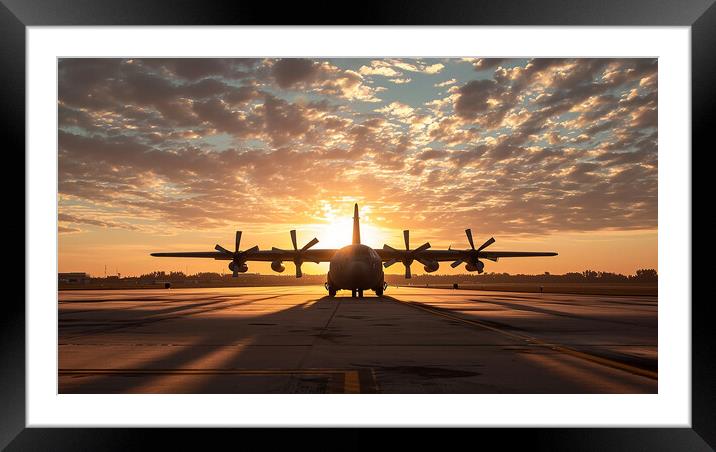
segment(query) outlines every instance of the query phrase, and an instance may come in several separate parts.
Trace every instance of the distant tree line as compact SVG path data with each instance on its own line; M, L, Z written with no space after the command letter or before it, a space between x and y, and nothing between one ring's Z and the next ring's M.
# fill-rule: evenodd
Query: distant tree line
M650 283L658 281L658 275L655 269L638 269L634 275L626 275L608 272L589 270L581 272L571 272L564 274L551 274L547 272L540 274L520 274L496 273L444 275L436 274L428 274L414 275L410 283L417 284L434 284L457 283L465 284L522 282L545 283L554 283L558 282L571 283ZM401 275L386 275L386 279L392 282L403 279Z
M656 269L639 269L632 275L625 275L617 273L591 270L586 270L582 272L570 272L563 274L551 274L547 272L540 274L511 274L507 273L459 274L452 275L442 274L415 274L410 282L418 284L465 283L540 282L546 283L553 282L587 283L591 282L611 283L644 282L658 282L658 275ZM169 281L196 280L201 281L233 279L230 273L223 274L212 272L204 272L188 275L180 271L155 271L136 277L125 277L124 280ZM284 284L306 283L311 284L325 282L325 275L305 275L301 280L297 280L291 271L281 275L250 273L240 274L238 279L245 281ZM405 281L402 275L396 274L388 274L385 278L391 282L401 280Z

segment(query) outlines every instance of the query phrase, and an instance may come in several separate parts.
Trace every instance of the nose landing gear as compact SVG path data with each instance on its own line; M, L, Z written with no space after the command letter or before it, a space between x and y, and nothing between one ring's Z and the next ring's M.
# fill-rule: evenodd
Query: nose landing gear
M380 286L375 289L374 290L377 296L381 297L386 289L387 289L388 285L387 283L383 282L381 286Z
M328 296L332 298L336 296L337 290L327 282L323 284L325 288L328 292ZM351 298L364 298L364 289L351 289ZM374 289L377 295L381 296L384 290L388 285L384 283L379 289Z

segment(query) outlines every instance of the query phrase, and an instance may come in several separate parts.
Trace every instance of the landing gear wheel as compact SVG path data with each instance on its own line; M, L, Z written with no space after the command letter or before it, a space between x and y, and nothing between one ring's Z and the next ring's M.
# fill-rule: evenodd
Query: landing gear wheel
M357 290L353 289L352 290L351 297L354 298L356 298L357 294Z
M382 286L373 290L375 291L375 292L378 297L381 297L383 295L384 291Z
M363 289L360 289L356 292L358 292L358 297L363 299L364 295Z
M337 292L327 281L324 285L324 286L328 292L329 297L335 297L335 296Z

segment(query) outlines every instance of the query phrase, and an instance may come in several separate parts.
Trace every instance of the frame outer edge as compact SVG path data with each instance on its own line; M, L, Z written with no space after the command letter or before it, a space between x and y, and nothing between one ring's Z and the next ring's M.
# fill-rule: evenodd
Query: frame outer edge
M716 98L716 59L714 55L716 47L716 4L712 4L710 8L693 23L691 33L692 57L691 61L692 81L692 223L693 226L693 194L712 194L713 187L704 187L694 190L693 160L694 150L698 147L702 154L713 150L713 131L716 126L714 102ZM716 348L716 334L713 327L714 317L713 299L703 293L699 297L691 299L692 315L692 428L716 451L716 363L714 359ZM708 282L710 266L695 266L691 263L692 269L699 269L698 280ZM706 199L702 205L713 204L713 199ZM694 276L692 271L692 295ZM709 220L708 224L713 226L713 220Z
M25 428L25 416L26 412L25 399L25 300L24 280L11 282L2 303L0 322L0 449L4 447L20 432ZM0 4L0 94L2 105L0 111L3 134L3 146L5 165L16 167L15 174L25 174L25 126L25 26L18 19L4 4ZM14 178L4 178L5 192L8 196L3 197L3 202L14 201L13 215L7 202L5 209L10 220L4 226L6 237L23 237L26 241L25 230L25 199L13 194L18 190L18 181ZM24 250L17 256L22 256L22 265L23 271L25 266ZM19 248L20 241L16 239L9 242ZM19 265L16 261L11 265Z
M3 116L8 149L24 148L25 84L25 22L34 25L95 25L102 23L119 25L161 23L154 13L139 19L142 10L125 5L125 11L134 11L106 20L113 12L108 3L78 12L61 12L60 6L81 6L82 2L73 0L49 4L47 0L23 3L15 0L3 0L0 4L0 61L5 64L0 74L0 84L3 94ZM705 144L714 122L710 115L713 109L714 91L713 84L716 79L716 62L712 54L716 46L716 7L712 1L691 1L688 8L678 2L680 13L669 16L676 8L662 8L664 2L658 1L659 7L629 23L640 25L692 25L692 125L694 141L701 140ZM24 331L25 311L23 302L11 298L4 305L5 313L0 330L0 377L4 384L0 386L2 421L0 425L0 448L4 448L19 432L23 444L30 437L65 439L76 436L65 429L25 429L25 340ZM698 396L692 398L693 430L687 430L691 441L701 440L716 448L716 417L713 412L716 401L716 366L713 359L713 352L716 348L711 319L707 311L709 300L705 299L700 304L692 304L693 342L693 381L692 392ZM613 14L619 12L614 3L610 4L612 16L598 15L586 20L579 13L574 21L567 20L564 12L550 22L554 24L626 25L623 20L614 20ZM168 23L193 24L212 21L212 13L200 19L186 17L192 8L179 8L166 16ZM518 14L509 21L500 21L501 14L496 14L487 13L481 20L487 23L526 24L546 23L543 18L533 16L531 21ZM420 23L448 22L451 20L439 14L426 21L423 16L412 14L407 19ZM610 445L608 438L615 439L608 431L598 429L597 435L604 433L603 441L592 437L596 444ZM658 432L667 433L669 429L648 429L638 434L651 436ZM554 431L555 436L571 436L580 429ZM256 16L246 13L238 23L252 23ZM684 438L684 429L674 429L671 439ZM473 8L463 16L472 21L477 11ZM378 15L379 22L392 14L385 9ZM548 6L554 7L560 1L549 1ZM425 14L430 14L430 8L422 8ZM235 14L226 17L231 20L236 18ZM176 432L164 432L174 437ZM127 433L125 429L112 431ZM512 12L508 6L506 14ZM108 437L115 436L106 432Z
M410 2L398 0L364 0L358 8L351 8L347 15L330 0L314 0L310 2L283 2L279 8L273 2L227 1L212 1L210 7L198 0L124 0L120 2L103 0L1 0L27 26L58 25L288 25L303 21L305 25L333 24L338 25L524 25L655 26L691 25L715 0L601 0L543 0L535 1L513 0L414 0Z

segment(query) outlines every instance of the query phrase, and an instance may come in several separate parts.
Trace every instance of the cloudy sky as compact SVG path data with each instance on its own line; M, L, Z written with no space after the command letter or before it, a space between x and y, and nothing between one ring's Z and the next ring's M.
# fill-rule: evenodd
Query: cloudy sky
M589 268L626 273L645 267L657 268L657 61L653 59L64 59L59 61L59 270L104 273L137 274L154 270L227 271L223 262L150 258L149 252L211 250L216 242L229 246L236 228L244 231L244 247L290 247L289 229L297 228L300 243L317 236L322 247L337 247L349 243L352 202L360 202L364 240L370 246L402 245L401 229L410 228L414 247L429 239L433 247L468 247L463 230L470 226L479 243L493 235L498 241L490 249L559 251L558 258L515 259L486 264L486 271L508 272L579 271ZM305 273L325 271L326 267L304 266ZM266 271L269 267L254 263L250 271Z

